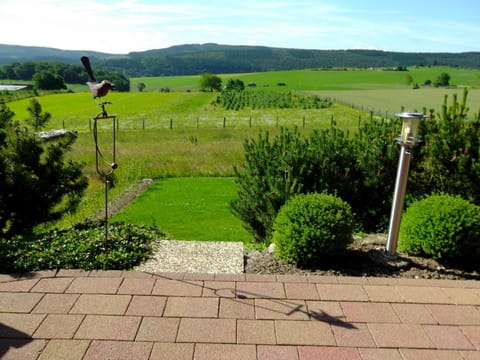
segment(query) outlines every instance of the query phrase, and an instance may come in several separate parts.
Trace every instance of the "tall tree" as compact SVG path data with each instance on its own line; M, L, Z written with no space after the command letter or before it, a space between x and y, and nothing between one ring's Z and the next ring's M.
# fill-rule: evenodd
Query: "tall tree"
M450 77L451 76L447 73L444 72L440 74L434 83L435 88L436 87L445 86L449 86Z
M37 89L46 90L53 90L66 89L66 85L65 85L63 77L57 74L53 74L49 72L45 71L41 71L34 74L32 79Z
M222 80L219 76L208 73L202 73L200 77L200 88L204 91L221 91L222 84Z

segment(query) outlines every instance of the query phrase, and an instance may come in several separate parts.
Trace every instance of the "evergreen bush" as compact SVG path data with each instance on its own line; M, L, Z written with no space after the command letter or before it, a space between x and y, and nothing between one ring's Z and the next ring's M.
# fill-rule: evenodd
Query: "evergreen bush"
M338 253L346 249L347 245L352 241L352 234L354 226L354 219L349 205L338 197L326 194L311 193L298 195L289 200L280 210L273 226L273 241L276 246L276 257L301 266L311 266L320 261L323 256Z
M270 139L269 134L260 134L258 140L248 139L245 143L245 161L243 167L234 169L238 186L238 200L232 203L233 211L242 221L247 229L257 241L266 242L270 239L274 219L282 205L294 195L302 193L325 192L337 195L351 206L360 230L366 232L381 232L387 230L398 164L399 148L396 139L400 133L401 121L397 119L379 119L372 116L369 120L361 122L357 131L352 136L346 131L337 128L333 121L330 128L312 132L308 137L301 136L298 130L283 129L277 137ZM456 95L449 107L445 96L441 112L435 117L432 110L429 118L421 123L421 135L423 139L421 145L413 148L406 197L406 205L433 192L440 192L459 195L480 206L480 113L467 120L466 98L468 93L465 89L462 101L458 103Z
M357 169L356 173L360 174L357 180L357 186L358 192L349 198L342 194L341 197L351 205L363 231L372 232L380 232L387 228L394 189L396 173L398 165L399 149L396 139L400 132L401 124L399 120L379 119L373 118L360 124L358 131L352 139L354 155L357 161ZM415 163L417 159L415 158L411 162Z
M254 239L260 242L266 242L271 238L271 234L273 222L280 208L293 196L301 193L322 192L336 193L346 201L350 203L360 194L356 185L361 174L357 174L356 156L347 132L338 129L333 125L330 129L312 132L309 138L303 137L298 130L281 129L280 135L271 140L268 132L260 135L257 141L250 139L246 141L244 145L246 160L242 169L235 168L236 180L238 187L238 199L232 203L233 211L243 222L248 231L253 235Z
M447 95L445 95L441 111L435 117L432 110L429 118L421 123L421 130L423 141L416 151L409 179L412 184L411 189L415 189L418 198L423 195L429 195L432 191L458 195L479 206L480 203L480 113L476 114L471 118L467 119L468 108L466 103L468 90L464 89L463 96L460 103L457 99L457 94L453 95L451 105L449 105Z
M403 215L399 235L399 250L415 254L426 255L435 259L456 260L467 258L472 258L480 256L480 207L473 204L457 196L442 194L429 196L412 204Z
M14 114L5 104L0 102L0 235L7 238L32 231L35 226L42 223L56 220L67 213L75 211L88 184L88 179L82 172L84 164L77 161L68 160L67 156L76 139L76 134L68 131L64 137L48 141L44 141L33 132L43 128L51 116L47 113L43 113L41 106L36 99L32 99L31 104L27 110L30 114L30 118L27 122L33 125L33 130L14 121Z

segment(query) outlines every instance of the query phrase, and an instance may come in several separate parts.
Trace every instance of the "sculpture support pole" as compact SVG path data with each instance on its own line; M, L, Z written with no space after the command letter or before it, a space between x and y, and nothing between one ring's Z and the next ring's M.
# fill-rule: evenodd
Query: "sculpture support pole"
M105 105L109 102L103 102L99 105L102 107L102 111L94 119L93 134L96 150L96 170L98 174L104 178L105 182L105 241L104 246L106 246L108 239L108 220L109 216L108 211L108 198L109 178L117 167L116 158L116 116L109 116L105 109ZM98 120L107 120L112 119L112 148L111 150L112 160L108 161L100 149L98 135Z

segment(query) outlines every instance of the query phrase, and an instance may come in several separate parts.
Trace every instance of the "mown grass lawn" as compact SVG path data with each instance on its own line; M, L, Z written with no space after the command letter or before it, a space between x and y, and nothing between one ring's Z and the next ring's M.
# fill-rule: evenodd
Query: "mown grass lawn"
M230 202L236 198L236 185L234 179L230 177L196 177L194 178L168 178L157 181L146 191L138 197L136 201L122 212L114 216L111 221L126 221L130 223L150 225L156 224L167 234L168 238L178 240L229 241L240 241L246 243L251 242L251 237L243 227L239 219L231 213Z

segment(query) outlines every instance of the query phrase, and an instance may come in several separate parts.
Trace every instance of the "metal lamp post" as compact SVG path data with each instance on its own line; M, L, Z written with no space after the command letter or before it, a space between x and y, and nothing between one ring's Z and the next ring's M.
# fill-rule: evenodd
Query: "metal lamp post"
M396 252L401 215L408 176L411 153L412 148L415 146L418 140L418 132L420 120L425 118L425 115L421 113L402 112L395 115L402 119L402 130L398 141L401 146L400 155L398 166L394 193L389 226L386 249L388 256L394 256Z

